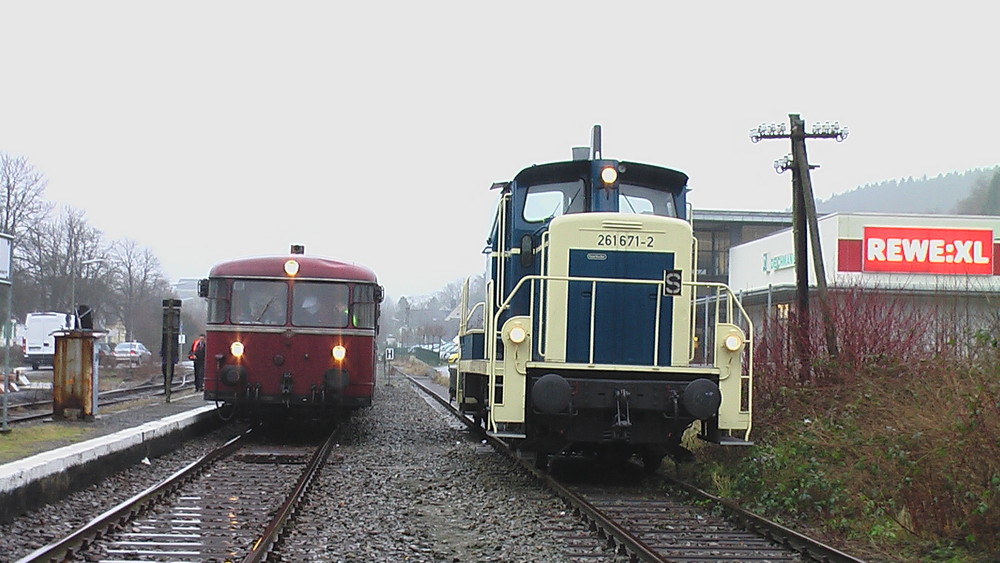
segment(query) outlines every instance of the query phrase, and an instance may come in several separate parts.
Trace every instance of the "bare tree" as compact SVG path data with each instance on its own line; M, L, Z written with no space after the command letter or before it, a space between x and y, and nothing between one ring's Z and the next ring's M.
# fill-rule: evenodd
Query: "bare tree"
M442 307L449 309L455 309L460 304L462 286L464 282L462 278L449 283L435 294Z
M0 152L0 197L2 201L0 208L0 231L17 237L22 235L24 229L30 229L47 217L53 205L44 199L44 192L48 181L28 163L26 157L13 157Z
M91 292L93 284L79 284L79 277L93 274L99 271L92 268L83 269L83 263L92 260L106 260L106 252L102 232L88 224L84 211L67 206L54 221L43 221L27 232L20 247L19 260L22 270L19 280L19 294L15 310L19 315L32 310L73 310L75 297L86 295L89 299L98 295Z
M162 320L161 315L161 302L162 298L171 296L172 292L168 282L163 277L158 259L148 248L141 248L135 240L125 239L112 244L110 256L113 270L112 283L115 293L117 319L124 325L127 340L139 340L149 343L158 342Z
M38 292L31 289L37 277L37 273L26 267L20 256L24 239L35 235L37 228L44 222L53 205L44 200L44 192L47 182L42 175L31 166L24 157L13 157L0 151L0 231L14 236L11 249L12 253L11 290L15 287L12 313L21 316L27 311L34 309L39 296ZM22 296L28 299L22 300Z

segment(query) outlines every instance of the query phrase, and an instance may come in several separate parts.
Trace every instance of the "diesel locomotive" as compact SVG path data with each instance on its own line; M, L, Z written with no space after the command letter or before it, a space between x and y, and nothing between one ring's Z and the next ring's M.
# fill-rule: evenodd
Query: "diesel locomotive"
M520 171L512 180L493 184L500 193L485 252L489 257L482 294L472 296L468 279L462 289L459 359L452 391L458 407L493 435L511 441L545 467L552 455L580 455L616 459L638 458L647 469L654 470L666 455L682 461L692 454L681 444L686 432L716 444L750 444L753 328L737 297L723 284L697 281L697 243L686 198L688 177L682 172L653 165L602 158L600 125L594 127L591 147L574 148L574 160L534 165Z

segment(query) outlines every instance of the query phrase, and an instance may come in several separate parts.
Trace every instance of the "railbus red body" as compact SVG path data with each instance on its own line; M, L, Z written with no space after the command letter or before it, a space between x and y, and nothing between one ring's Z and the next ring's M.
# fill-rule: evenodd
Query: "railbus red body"
M294 253L282 256L265 256L232 260L215 265L198 290L208 301L204 398L249 416L284 411L306 411L318 415L339 413L371 405L376 380L376 340L382 289L374 272L362 265L326 258Z

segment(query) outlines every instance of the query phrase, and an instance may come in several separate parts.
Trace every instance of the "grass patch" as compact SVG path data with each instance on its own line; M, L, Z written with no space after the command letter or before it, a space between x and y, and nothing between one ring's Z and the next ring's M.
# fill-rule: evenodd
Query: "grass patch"
M18 460L42 451L46 451L79 442L89 438L90 429L67 424L51 423L44 423L25 426L18 426L8 433L0 435L0 463L6 463Z
M839 350L830 354L817 317L804 344L812 350L813 363L805 371L797 361L791 326L774 318L769 331L758 335L755 396L755 446L746 449L704 448L698 451L703 461L699 484L790 526L817 531L820 536L854 554L882 560L978 562L1000 560L1000 460L1000 347L991 335L998 334L999 322L979 331L962 322L942 322L940 312L929 315L874 293L855 292L833 298Z

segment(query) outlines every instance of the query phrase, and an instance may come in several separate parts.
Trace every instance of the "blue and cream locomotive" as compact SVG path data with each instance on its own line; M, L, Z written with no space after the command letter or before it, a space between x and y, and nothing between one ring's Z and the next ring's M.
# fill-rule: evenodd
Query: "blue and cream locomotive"
M599 125L594 127L592 148L574 149L574 160L530 166L519 172L512 181L493 184L501 192L486 251L490 258L482 296L471 297L468 282L463 289L459 363L453 391L460 409L482 423L491 434L517 442L522 451L534 452L537 466L544 467L552 455L591 455L623 459L636 456L652 471L667 454L678 460L691 455L681 444L682 434L694 425L700 438L718 444L747 444L751 423L752 349L750 320L725 284L697 282L695 259L697 248L686 201L687 176L682 172L651 165L601 158Z

